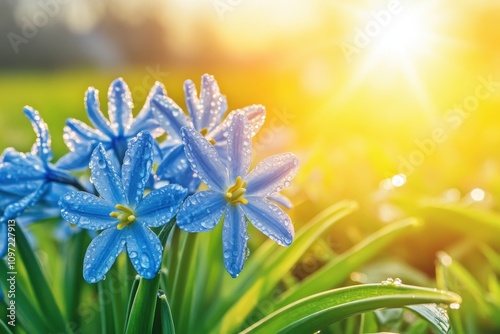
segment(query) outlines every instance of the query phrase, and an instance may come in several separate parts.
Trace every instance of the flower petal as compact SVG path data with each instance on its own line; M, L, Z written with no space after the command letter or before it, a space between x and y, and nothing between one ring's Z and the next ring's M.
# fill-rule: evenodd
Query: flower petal
M92 180L96 189L103 198L114 204L120 204L127 205L122 182L111 159L109 158L103 145L100 143L93 152L91 158L89 166L91 173Z
M16 217L22 213L26 209L36 204L45 193L48 188L49 183L43 183L35 190L31 193L21 199L20 200L9 205L5 209L2 218L7 219L11 219Z
M171 183L178 184L188 189L188 193L194 193L197 189L201 181L192 170L189 161L188 161L184 151L184 144L182 143L173 147L165 153L165 156L163 160L158 166L156 173L160 179Z
M43 120L40 115L39 112L28 106L24 107L24 112L27 117L30 121L32 125L33 129L37 136L36 142L33 147L31 153L34 155L38 155L45 165L51 160L53 156L51 148L51 140L47 124Z
M185 150L186 156L191 164L192 170L198 175L200 179L206 183L208 187L214 190L221 191L228 185L228 177L227 170L224 165L223 165L219 156L210 142L193 128L185 127L182 130L182 135L185 146Z
M79 120L73 119L68 119L64 128L63 138L66 145L71 151L84 151L88 145L91 145L94 149L98 142L109 143L111 138L105 136L100 132L96 130L91 128L87 125Z
M188 112L191 117L193 124L194 128L198 130L202 129L200 122L202 110L202 107L199 99L197 95L197 91L194 83L190 80L186 80L184 83L184 88L186 104Z
M225 210L227 203L222 194L211 190L198 192L186 199L182 205L177 216L177 225L183 230L189 232L202 232L211 230L218 224Z
M192 126L192 125L188 118L184 113L180 107L170 98L166 96L156 96L152 101L151 105L152 107L152 111L154 115L158 121L159 125L166 131L169 137L174 138L181 138L181 128L185 126Z
M117 78L110 86L108 92L108 112L111 126L115 134L119 136L124 135L126 130L130 127L132 120L132 112L133 104L129 88L122 78Z
M153 139L149 133L150 132L140 132L136 137L129 141L127 150L123 159L122 172L123 189L125 189L129 205L134 206L143 198L145 186L149 178L153 162Z
M93 87L89 87L85 95L84 101L87 112L88 117L94 127L109 137L113 137L113 133L109 122L104 116L100 108L99 100L98 95L98 90Z
M271 239L280 245L284 245L288 246L292 243L294 235L294 229L290 218L283 210L273 203L263 198L255 197L247 197L248 204L241 206L247 218L254 226Z
M293 208L293 204L290 199L282 194L278 193L275 193L267 197L270 200L288 209L292 209Z
M291 181L296 174L299 166L299 162L295 155L291 153L284 153L269 157L261 161L251 172L247 177L246 180L248 184L246 189L249 196L258 196L267 197L288 187L291 185Z
M171 220L177 213L181 204L187 193L186 189L176 184L172 184L161 188L153 190L142 200L136 208L135 211L137 218L148 226L153 227L157 227L165 224Z
M241 109L237 109L229 113L222 123L209 133L207 134L207 138L215 140L216 144L217 145L221 144L225 145L228 135L228 129L231 123L234 116L240 113L244 113L248 119L251 129L251 133L252 137L255 136L264 123L265 119L266 113L265 107L261 105L251 105Z
M227 109L227 102L225 97L220 92L218 84L212 75L205 74L202 76L201 87L200 101L202 112L198 114L200 130L204 128L211 129L218 125Z
M249 169L252 155L251 129L245 115L241 113L234 117L229 129L228 146L229 177L231 183L233 183L239 175L244 178L247 174Z
M151 89L141 110L137 115L134 120L127 134L130 136L134 136L141 131L146 130L150 132L152 136L156 138L161 135L164 131L159 125L158 121L154 116L152 109L152 100L157 96L166 96L166 92L165 88L162 83L157 81Z
M87 249L83 265L83 275L85 280L89 283L94 283L103 279L105 274L106 274L114 263L119 254L123 251L126 240L126 234L115 228L110 228L105 230L94 238Z
M8 247L8 230L7 221L0 221L0 258L2 258L6 255Z
M61 215L64 220L77 226L89 230L100 230L109 228L118 224L118 220L110 216L111 212L116 211L114 205L104 199L88 193L79 191L73 191L61 196L58 203L61 210Z
M224 264L227 270L233 278L237 277L242 270L247 256L247 241L249 237L247 231L247 221L239 205L229 205L228 203L224 220L223 231L223 252Z
M20 195L29 193L35 190L41 183L45 182L45 172L39 165L28 165L29 161L28 159L22 159L20 164L6 163L0 164L0 189L7 191L14 192Z
M66 170L79 170L88 168L90 160L91 155L93 151L92 145L88 144L84 149L77 152L69 152L59 159L55 165L58 168Z
M162 258L162 252L163 248L159 239L151 230L139 222L135 222L127 227L127 252L132 263L138 274L143 277L149 279L153 278L158 273Z

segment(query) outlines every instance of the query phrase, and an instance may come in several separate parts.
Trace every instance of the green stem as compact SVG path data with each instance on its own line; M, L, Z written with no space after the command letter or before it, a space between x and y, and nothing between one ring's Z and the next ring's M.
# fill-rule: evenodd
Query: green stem
M139 284L131 309L125 333L131 334L138 333L151 333L153 327L153 323L157 301L159 283L161 275L157 274L153 279L149 279L141 278ZM158 236L163 246L164 245L167 237L172 228L175 224L175 218L166 224Z

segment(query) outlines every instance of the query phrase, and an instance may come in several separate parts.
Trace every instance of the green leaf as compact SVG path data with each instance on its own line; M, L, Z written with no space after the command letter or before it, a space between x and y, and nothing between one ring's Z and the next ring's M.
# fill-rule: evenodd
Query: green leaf
M382 308L393 308L416 304L439 303L445 304L460 303L461 299L458 295L447 291L404 285L367 284L336 289L321 293L302 299L275 312L243 331L242 334L249 333L298 333L313 332L321 329L334 322L362 313Z
M277 245L271 240L266 241L254 254L250 256L247 264L238 278L223 282L224 294L210 309L205 326L207 331L212 330L216 332L231 332L249 315L261 299L267 296L282 278L296 263L318 238L339 220L349 214L357 208L357 203L350 201L343 201L328 208L314 218L299 230L294 241L291 246L285 248ZM217 321L223 317L222 321Z
M28 241L25 236L22 227L17 224L15 232L17 249L23 261L25 266L29 271L28 279L34 293L37 302L39 306L44 312L44 316L52 329L57 332L64 332L66 329L66 322L55 299L51 289L46 279L39 262L30 246Z
M0 329L1 329L3 333L8 334L13 334L13 333L2 319L0 319Z
M350 273L377 254L388 245L404 233L418 225L419 221L413 218L409 218L401 221L390 224L371 235L347 251L338 256L300 283L287 291L280 299L276 307L278 308L297 300L318 292L324 291L335 287L346 280Z
M165 294L160 295L161 311L161 318L162 334L175 334L175 329L171 311L167 298Z
M22 286L18 285L16 280L15 302L16 310L16 321L20 321L27 330L31 333L46 333L50 331L50 327L45 317L43 317L37 304L27 296ZM7 280L11 277L8 274L9 270L7 264L2 260L0 260L0 287L5 293L7 298L10 287ZM8 303L6 297L6 302Z
M448 334L450 330L450 322L446 310L442 308L435 304L422 304L420 305L410 305L406 307L422 317L423 318L428 321L428 322L437 333L442 334Z
M89 240L88 233L82 230L71 237L69 241L66 245L64 279L63 283L65 312L68 319L77 327L79 327L80 320L77 312L81 294L83 281L83 262L84 256Z

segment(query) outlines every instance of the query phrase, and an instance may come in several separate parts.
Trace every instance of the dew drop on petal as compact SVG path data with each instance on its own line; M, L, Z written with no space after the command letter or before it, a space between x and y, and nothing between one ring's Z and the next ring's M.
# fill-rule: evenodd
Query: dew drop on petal
M141 258L141 259L140 263L142 267L146 269L150 267L150 261L149 257L146 253L142 253Z

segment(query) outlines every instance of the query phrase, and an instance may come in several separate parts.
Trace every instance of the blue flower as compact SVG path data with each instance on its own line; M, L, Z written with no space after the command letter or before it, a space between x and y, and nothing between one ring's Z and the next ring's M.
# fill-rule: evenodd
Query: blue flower
M223 120L227 107L226 97L221 94L217 83L213 76L206 74L202 76L200 97L198 98L195 86L191 80L187 80L184 85L185 97L190 118L181 109L172 99L166 96L156 96L152 101L152 110L160 125L168 133L168 138L163 145L164 156L156 171L157 176L162 180L183 185L187 188L190 193L194 193L200 184L198 177L194 174L184 153L184 147L181 136L181 129L186 126L194 129L200 133L212 143L222 159L226 160L227 156L226 152L228 128L234 115L239 112L245 113L250 122L252 135L255 135L265 121L265 108L260 105L254 105L233 111Z
M24 112L30 121L37 136L36 141L32 148L30 153L21 153L11 148L5 149L0 158L0 256L5 256L7 232L6 222L21 215L25 210L29 209L25 222L43 219L59 215L51 209L57 202L59 196L73 188L69 185L78 185L76 178L65 170L60 168L57 163L52 165L51 161L53 156L51 148L51 139L47 125L40 116L38 112L30 107L25 107Z
M110 158L121 164L129 140L134 137L141 131L146 130L156 137L163 133L152 113L150 106L151 99L155 96L161 96L166 93L162 83L156 82L149 94L144 106L137 116L133 118L132 111L133 105L130 90L122 78L117 78L110 86L108 92L108 108L109 122L104 116L100 109L97 89L90 87L87 91L85 97L85 104L88 116L95 129L76 119L68 119L64 131L64 141L71 152L65 155L60 161L60 165L67 169L74 170L87 168L93 150L101 143L108 152Z
M198 192L187 198L181 207L177 219L178 227L189 232L201 232L213 229L223 216L223 254L225 267L233 278L242 271L247 251L247 220L263 233L280 245L290 245L293 240L294 230L289 216L279 207L267 198L289 186L298 169L298 159L291 153L278 154L264 159L248 174L252 152L251 147L252 127L243 113L239 113L233 116L228 132L227 155L228 159L225 164L211 143L192 127L183 127L182 134L187 157L194 171L211 190Z
M142 277L151 278L156 275L160 267L163 249L159 239L149 227L162 226L173 218L186 194L186 190L178 185L170 185L152 191L143 198L145 186L152 168L153 158L153 137L147 132L140 132L137 137L131 140L125 153L120 176L113 162L108 155L104 144L99 144L92 154L89 167L94 185L102 198L85 192L71 192L61 197L59 203L62 217L67 221L87 230L104 230L92 240L86 252L83 272L85 280L90 283L101 280L126 246L129 257L136 270Z

